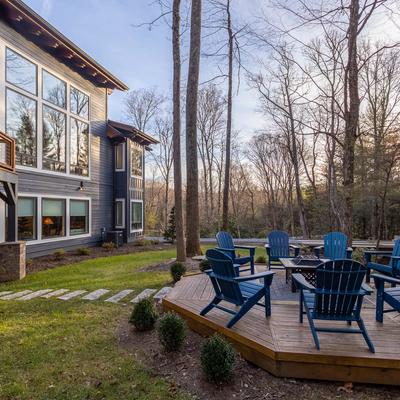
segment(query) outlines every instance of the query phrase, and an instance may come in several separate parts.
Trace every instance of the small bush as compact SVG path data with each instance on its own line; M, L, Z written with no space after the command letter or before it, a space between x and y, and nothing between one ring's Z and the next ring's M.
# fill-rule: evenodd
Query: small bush
M355 248L353 252L352 253L352 259L358 262L363 263L364 263L364 249L359 248Z
M260 256L262 255L258 256L255 260L255 263L262 264L266 264L266 257L264 256Z
M183 343L186 336L186 323L180 316L173 312L168 312L161 317L159 323L158 332L160 341L166 351L175 351L179 350Z
M186 272L186 268L183 264L179 262L176 262L172 264L170 268L170 272L174 282L177 283Z
M215 335L205 341L201 351L201 363L202 369L207 379L214 382L228 381L231 378L236 359L235 352L231 344L221 337L217 335Z
M90 255L91 251L89 248L80 248L77 250L77 254L82 256L89 255Z
M59 249L54 252L54 256L55 260L59 261L65 258L66 254L66 251L63 249Z
M147 298L141 300L137 303L135 305L130 318L129 322L133 324L138 331L143 331L150 330L153 328L156 321L158 317L158 314L152 299Z
M204 259L200 262L199 267L200 271L203 272L206 270L210 269L211 267L211 266L208 260L206 259Z
M108 252L112 251L116 246L114 242L103 242L101 246L104 250Z
M26 259L26 267L31 267L33 263L33 260L29 258L30 259Z

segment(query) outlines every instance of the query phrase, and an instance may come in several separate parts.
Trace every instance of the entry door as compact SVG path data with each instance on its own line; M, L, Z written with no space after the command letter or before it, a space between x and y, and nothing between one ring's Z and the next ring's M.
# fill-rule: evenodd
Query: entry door
M0 199L0 243L5 241L6 223L6 206L4 201Z

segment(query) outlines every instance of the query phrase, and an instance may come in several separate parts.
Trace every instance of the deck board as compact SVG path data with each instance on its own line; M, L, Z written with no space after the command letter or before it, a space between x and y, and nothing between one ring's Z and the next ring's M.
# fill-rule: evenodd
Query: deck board
M277 376L285 377L351 381L369 383L400 385L400 318L385 315L383 325L375 321L375 310L371 306L363 308L362 315L376 350L375 354L370 353L361 335L355 334L319 333L321 348L320 352L315 348L307 320L302 325L298 321L298 302L272 300L272 316L266 320L263 308L256 306L231 329L225 327L231 316L215 308L204 317L199 315L201 309L207 305L214 295L213 290L208 278L204 273L183 278L173 289L163 301L164 308L178 312L187 320L190 327L204 335L209 335L217 331L227 337L241 353L243 357ZM316 321L319 326L332 326L332 321ZM333 326L344 326L339 322L334 322Z

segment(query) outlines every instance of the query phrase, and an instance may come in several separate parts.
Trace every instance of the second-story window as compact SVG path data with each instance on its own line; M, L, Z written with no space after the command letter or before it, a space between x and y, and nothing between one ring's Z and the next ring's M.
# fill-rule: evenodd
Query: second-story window
M36 65L31 62L24 57L20 55L8 48L6 48L6 81L27 92L36 96L37 92L37 69Z
M70 173L85 176L89 176L89 126L87 123L80 121L75 118L71 118L70 127L71 131L70 138L70 147L71 151L70 156Z
M66 108L66 83L56 77L50 73L43 69L43 86L42 90L43 92L43 99L61 108Z
M131 151L130 155L131 155L130 159L131 165L131 176L142 176L143 166L143 151L141 147L133 143L131 143Z

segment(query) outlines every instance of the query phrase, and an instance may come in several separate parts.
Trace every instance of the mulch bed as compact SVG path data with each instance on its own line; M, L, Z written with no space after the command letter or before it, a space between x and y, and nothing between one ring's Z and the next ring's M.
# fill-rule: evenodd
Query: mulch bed
M192 331L188 330L184 346L179 353L166 353L159 343L156 330L149 332L138 332L126 321L122 321L119 327L118 334L120 346L142 364L149 373L163 376L169 383L172 394L178 390L183 390L192 394L194 399L203 400L221 400L236 399L240 400L283 399L355 399L359 400L363 399L400 399L400 389L393 387L356 384L355 385L339 383L278 378L238 357L233 378L230 383L218 385L207 382L202 374L199 360L200 352L204 338Z

